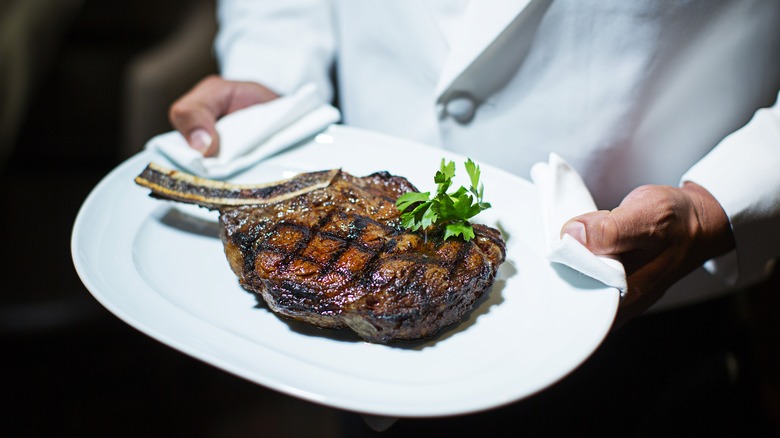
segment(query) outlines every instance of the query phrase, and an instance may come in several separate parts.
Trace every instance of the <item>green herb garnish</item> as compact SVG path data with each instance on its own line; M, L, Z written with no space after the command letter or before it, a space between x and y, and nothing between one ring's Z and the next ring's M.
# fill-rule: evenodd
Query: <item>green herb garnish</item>
M489 203L483 202L484 186L479 183L480 175L480 168L470 159L464 164L470 179L470 186L468 190L462 186L452 193L447 193L455 173L455 163L451 161L447 163L442 159L439 171L435 173L434 181L437 185L436 195L431 199L430 192L411 192L401 195L396 202L396 206L402 213L401 218L402 226L413 231L423 229L427 233L427 228L434 224L445 225L444 240L452 236L461 236L467 241L475 237L473 229L468 220L490 207Z

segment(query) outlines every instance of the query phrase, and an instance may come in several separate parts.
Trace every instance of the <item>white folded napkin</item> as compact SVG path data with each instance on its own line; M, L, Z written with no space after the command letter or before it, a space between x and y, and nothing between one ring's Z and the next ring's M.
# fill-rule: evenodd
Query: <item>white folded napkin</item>
M542 216L545 226L545 239L547 246L547 258L552 262L566 265L609 286L619 289L622 297L627 288L625 270L621 263L614 257L594 255L578 241L568 234L560 236L561 227L573 217L596 210L596 206L589 191L578 173L559 156L554 153L550 155L548 163L536 163L531 170L531 177L539 192L542 210Z
M213 178L223 178L234 174L319 132L329 125L340 121L340 114L337 109L322 101L317 92L315 85L309 84L300 88L297 92L266 103L254 105L227 115L217 121L216 128L220 138L220 149L216 157L206 157L188 146L186 139L177 130L153 137L147 142L146 147L160 151L175 163L190 172L202 177Z

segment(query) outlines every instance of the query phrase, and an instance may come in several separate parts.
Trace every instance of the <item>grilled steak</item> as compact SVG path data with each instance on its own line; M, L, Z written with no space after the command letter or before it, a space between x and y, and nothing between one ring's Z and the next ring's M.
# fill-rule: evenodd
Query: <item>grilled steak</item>
M395 203L400 194L417 189L404 178L383 171L360 178L339 170L305 173L288 180L256 186L236 185L202 179L151 164L136 179L137 183L152 190L151 196L195 204L220 211L220 231L229 264L243 287L261 295L271 310L283 316L325 328L349 327L365 340L371 342L418 339L431 336L460 319L492 284L499 266L505 260L505 245L498 230L474 223L475 238L467 242L458 237L442 241L443 230L432 228L425 234L403 230Z

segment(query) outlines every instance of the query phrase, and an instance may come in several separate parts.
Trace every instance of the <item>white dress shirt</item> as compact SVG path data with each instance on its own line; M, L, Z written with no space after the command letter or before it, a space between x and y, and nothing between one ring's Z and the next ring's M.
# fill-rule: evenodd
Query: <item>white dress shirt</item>
M329 100L337 93L345 124L376 130L446 148L527 177L530 167L555 151L580 171L600 208L614 208L627 193L643 184L677 185L687 179L706 187L722 204L732 223L737 251L707 265L716 276L701 269L672 288L663 300L667 302L693 301L761 278L780 250L780 187L780 109L756 110L774 105L780 85L780 2L770 0L700 1L651 0L639 2L618 1L486 0L475 1L419 0L222 0L219 11L222 28L215 44L225 78L258 81L281 93L290 93L306 82L316 82Z

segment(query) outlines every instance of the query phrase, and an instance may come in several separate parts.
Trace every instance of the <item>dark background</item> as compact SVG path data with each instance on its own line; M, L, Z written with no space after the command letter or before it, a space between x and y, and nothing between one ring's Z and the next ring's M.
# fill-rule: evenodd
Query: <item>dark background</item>
M96 303L75 274L70 254L70 233L80 205L97 182L117 164L140 149L150 136L170 129L165 116L170 101L216 67L209 47L214 25L210 1L17 0L0 6L0 26L9 29L8 20L30 20L12 46L26 55L15 58L0 51L0 66L7 70L26 65L23 84L1 75L0 104L20 95L17 105L2 114L20 121L1 132L0 186L4 195L2 286L0 297L0 429L5 436L375 436L358 414L340 411L284 396L206 365L165 346L126 325ZM381 436L469 435L500 436L622 435L627 436L780 436L780 282L777 275L772 282L745 293L678 310L642 317L610 335L601 348L580 368L553 387L529 399L492 411L451 418L400 420ZM19 12L24 2L37 12Z

